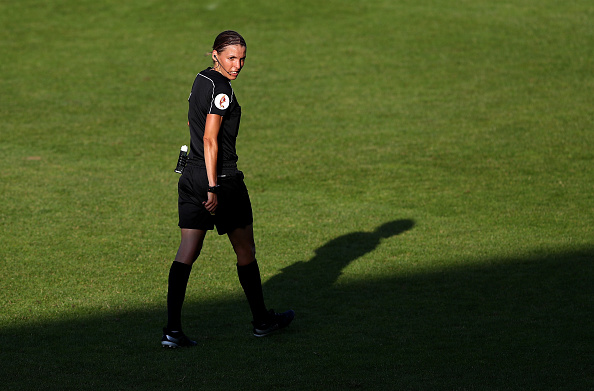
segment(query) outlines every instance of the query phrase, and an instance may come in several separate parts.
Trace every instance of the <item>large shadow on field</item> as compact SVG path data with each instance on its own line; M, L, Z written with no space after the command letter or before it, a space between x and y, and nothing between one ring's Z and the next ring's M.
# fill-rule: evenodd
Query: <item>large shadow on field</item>
M159 348L160 329L165 317L164 302L157 308L113 310L39 324L24 323L14 327L2 326L0 340L0 389L49 389L230 390L282 389L295 390L543 390L591 390L594 386L592 327L593 317L594 246L566 252L533 251L530 256L460 260L459 266L442 269L419 270L410 264L391 277L356 280L337 279L345 268L390 241L390 249L414 233L412 220L395 220L371 232L354 232L332 240L317 249L313 258L295 263L264 282L268 303L283 309L291 306L298 312L294 325L279 333L263 339L251 337L247 305L240 290L209 301L197 301L189 297L184 309L186 329L200 343L197 348L173 351ZM427 249L430 264L439 264L439 249ZM198 277L193 284L207 284ZM166 276L155 285L162 286Z
M382 240L398 235L414 227L414 220L403 219L389 222L382 225L372 232L356 232L347 234L331 240L316 250L313 258L306 262L297 262L286 268L279 274L270 279L263 285L266 292L270 291L272 298L276 291L284 291L289 290L295 293L291 299L293 304L299 307L307 308L310 301L321 295L325 295L327 290L331 289L333 284L338 278L345 267L355 260L375 250Z

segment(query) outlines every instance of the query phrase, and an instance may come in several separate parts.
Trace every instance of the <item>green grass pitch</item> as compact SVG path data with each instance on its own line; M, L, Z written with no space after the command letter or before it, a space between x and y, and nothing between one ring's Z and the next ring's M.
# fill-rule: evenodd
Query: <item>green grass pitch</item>
M0 2L0 389L17 390L592 390L594 386L593 304L594 216L594 7L590 1L483 0L249 1L234 2L208 1L22 0ZM188 144L187 99L195 74L209 65L208 52L217 33L226 29L239 30L248 43L246 66L233 85L243 112L237 151L254 206L256 242L267 304L278 310L293 308L298 317L287 330L263 340L251 337L250 312L236 277L233 252L226 238L210 234L192 275L184 310L184 330L199 342L195 349L170 351L159 348L164 323L167 272L178 245L175 165L180 145Z

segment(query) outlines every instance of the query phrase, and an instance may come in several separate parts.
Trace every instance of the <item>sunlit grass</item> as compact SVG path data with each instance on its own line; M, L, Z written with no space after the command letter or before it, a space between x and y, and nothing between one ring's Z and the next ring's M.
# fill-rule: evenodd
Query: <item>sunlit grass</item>
M0 209L0 316L2 380L9 389L221 389L588 389L593 383L585 325L591 323L592 229L594 223L592 74L594 54L593 7L586 0L564 4L526 0L512 2L380 1L283 4L257 1L236 3L46 2L19 1L0 5L0 190L2 198ZM191 277L185 309L186 331L199 340L199 349L168 353L159 348L160 328L164 323L167 272L178 245L175 162L180 145L189 143L186 119L188 93L195 74L210 64L205 55L217 33L228 28L239 30L249 43L247 65L233 85L244 113L238 143L240 162L253 202L258 256L268 303L275 309L295 308L297 322L284 334L265 341L250 339L249 312L235 274L234 256L227 239L211 233ZM393 221L401 226L381 236L377 228Z

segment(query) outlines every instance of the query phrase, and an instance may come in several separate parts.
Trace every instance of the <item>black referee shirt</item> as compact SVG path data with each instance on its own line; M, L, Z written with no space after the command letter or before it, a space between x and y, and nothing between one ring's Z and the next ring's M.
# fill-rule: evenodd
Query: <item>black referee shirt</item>
M221 115L223 119L218 136L219 151L218 156L218 172L221 172L220 167L236 163L238 159L236 152L236 140L239 128L241 113L241 108L237 102L229 79L210 67L197 75L193 84L192 90L188 99L189 103L188 118L191 137L189 159L199 163L204 162L204 145L203 141L206 118L208 114L216 114Z

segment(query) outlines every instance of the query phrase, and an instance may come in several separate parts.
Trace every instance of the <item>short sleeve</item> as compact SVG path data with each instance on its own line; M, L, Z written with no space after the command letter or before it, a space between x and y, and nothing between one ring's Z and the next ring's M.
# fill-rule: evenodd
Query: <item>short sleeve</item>
M231 88L221 83L216 83L212 96L211 108L210 109L210 114L217 114L223 116L227 113L227 109L230 107L232 97L233 97Z

